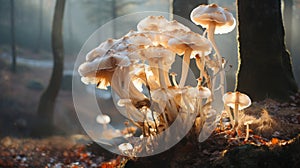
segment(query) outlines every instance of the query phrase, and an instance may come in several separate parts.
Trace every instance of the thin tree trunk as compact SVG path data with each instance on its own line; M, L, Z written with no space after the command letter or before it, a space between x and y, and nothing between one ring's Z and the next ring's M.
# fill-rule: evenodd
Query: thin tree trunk
M56 2L53 22L52 27L52 47L54 64L52 73L50 81L48 86L44 92L43 93L40 100L38 108L38 116L40 120L42 125L40 128L43 129L47 128L51 130L52 128L53 130L53 121L55 102L57 96L60 88L63 72L63 62L64 56L63 39L62 35L63 19L65 3L65 0L57 0Z
M11 70L14 72L16 72L16 54L15 39L15 15L14 8L15 10L14 0L11 0L10 2L11 8L10 13L11 11L11 20L10 18L11 22L11 43L12 59Z
M238 27L239 37L238 36L239 43L239 59L240 65L237 77L237 90L248 94L254 101L258 100L262 100L266 98L271 98L284 101L289 99L289 96L297 91L297 86L292 71L290 56L286 49L284 41L284 32L281 11L281 4L280 0L237 0L238 10L238 19L239 23Z
M286 43L287 47L291 52L292 40L292 26L293 10L293 0L284 0L284 23L285 27L284 25L286 36Z

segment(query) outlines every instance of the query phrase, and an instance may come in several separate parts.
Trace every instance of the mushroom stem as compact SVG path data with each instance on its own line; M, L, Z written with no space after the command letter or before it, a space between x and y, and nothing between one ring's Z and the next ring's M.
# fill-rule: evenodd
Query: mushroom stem
M176 79L177 74L173 72L171 73L170 74L172 78L173 85L177 88L178 88L178 85Z
M204 68L204 64L199 55L196 55L196 65L198 68L200 72L200 78L202 78L202 75L205 79L206 84L207 83L208 88L210 88L209 78L207 73Z
M219 51L215 42L214 36L214 32L216 27L216 24L212 22L213 23L210 23L207 30L207 35L208 33L207 37L210 41L216 53L217 57L216 57L218 62L220 74L220 83L222 94L224 94L224 84L225 80L224 73L223 74L221 70L222 68L222 58L223 58ZM214 83L213 85L215 85ZM213 87L212 89L214 89Z
M182 65L182 69L181 78L179 84L179 88L180 88L184 87L187 77L189 68L190 60L190 56L192 52L192 50L193 49L189 48L187 50L186 48L183 58Z
M234 128L237 128L238 124L238 117L239 119L238 114L239 109L238 111L239 104L237 103L235 103L234 113L234 117L235 123L234 124Z
M225 110L227 113L230 119L231 126L234 127L234 122L233 118L232 113L229 106L225 105Z
M246 136L244 141L248 141L249 135L249 124L246 124Z
M161 58L158 58L158 68L159 76L160 86L165 89L167 88L166 81L165 82L165 77L164 73L165 75L164 71Z

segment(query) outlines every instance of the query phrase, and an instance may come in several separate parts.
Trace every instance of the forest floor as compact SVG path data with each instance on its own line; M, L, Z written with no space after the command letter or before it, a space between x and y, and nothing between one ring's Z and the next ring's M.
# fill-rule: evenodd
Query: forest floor
M31 136L31 130L34 125L35 112L37 107L38 100L49 79L46 77L50 75L50 70L44 69L34 69L24 66L18 66L18 73L12 73L8 65L0 58L0 167L70 167L74 168L85 167L101 167L105 168L113 167L126 163L125 167L230 167L300 167L300 93L292 96L290 102L279 102L269 99L259 102L254 102L252 106L245 111L241 117L241 123L251 119L256 120L250 126L250 136L248 141L244 141L245 137L245 126L241 125L238 133L231 132L229 127L223 127L219 126L207 140L202 143L198 143L184 139L179 143L167 151L157 155L143 158L137 158L133 160L128 160L125 157L110 153L100 147L85 136L78 123L72 102L71 91L67 89L60 92L58 99L59 104L65 106L55 110L60 110L66 113L63 117L67 116L71 119L67 122L64 120L56 123L60 128L64 128L69 123L76 123L72 126L73 130L65 133L65 130L58 132L55 136L35 138ZM226 121L226 115L222 120Z

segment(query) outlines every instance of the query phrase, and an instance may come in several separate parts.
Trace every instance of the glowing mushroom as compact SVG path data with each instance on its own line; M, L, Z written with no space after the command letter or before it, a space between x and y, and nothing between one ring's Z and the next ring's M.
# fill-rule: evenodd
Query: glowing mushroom
M251 120L244 122L244 125L246 125L246 136L244 141L248 141L249 135L249 125L253 123L253 121Z
M97 47L89 52L86 56L86 61L93 61L95 58L100 57L106 54L108 50L112 48L112 46L116 44L118 40L113 39L109 38L111 39L108 39L102 43Z
M211 41L213 46L216 51L217 55L219 56L218 60L221 62L222 58L216 46L216 44L214 38L214 34L222 34L230 32L235 28L236 23L235 19L231 13L228 10L218 6L217 4L212 4L208 5L201 5L197 7L192 11L190 15L191 19L195 24L200 25L206 29L208 35L208 39Z
M217 55L217 59L219 67L222 68L222 57L216 45L214 38L214 34L222 34L230 32L235 28L236 23L235 19L231 13L226 9L220 7L216 4L212 4L208 5L201 5L197 7L191 12L190 17L193 22L198 25L200 25L204 28L206 28L207 36L209 40L210 40ZM221 82L220 84L222 88L222 92L224 92L224 75L222 72L220 76L221 78Z
M107 89L107 86L109 86L111 82L112 76L114 72L114 71L118 66L123 67L128 67L131 63L128 57L126 57L114 54L110 52L105 55L106 56L98 57L91 62L86 62L80 65L78 71L79 73L82 77L82 81L86 84L90 83L93 84L97 84L97 87L101 89Z
M171 67L172 64L175 60L175 53L171 51L160 45L158 46L151 46L143 50L141 50L141 59L149 62L150 67L154 75L154 76L158 76L159 78L160 87L165 88L167 88L168 85L170 85L170 83L168 75L168 71Z
M204 52L206 55L210 53L211 52L211 48L210 43L207 39L196 33L189 31L191 32L186 32L182 30L174 30L176 31L168 32L172 37L168 42L168 47L179 55L180 55L184 54L183 58L181 78L179 83L179 87L182 88L185 84L187 77L189 68L190 60L190 59L195 57L198 53Z
M126 154L127 154L127 155L131 153L131 151L135 148L133 148L132 144L128 143L123 143L119 145L118 148L121 152L121 153Z
M102 125L103 125L104 129L106 129L107 125L108 124L109 124L111 120L109 116L108 115L100 114L101 115L97 115L96 120L96 122Z
M250 106L251 104L251 99L245 94L238 92L227 92L223 97L223 101L225 105L231 107L234 111L234 121L235 119L234 127L235 129L238 125L238 112Z

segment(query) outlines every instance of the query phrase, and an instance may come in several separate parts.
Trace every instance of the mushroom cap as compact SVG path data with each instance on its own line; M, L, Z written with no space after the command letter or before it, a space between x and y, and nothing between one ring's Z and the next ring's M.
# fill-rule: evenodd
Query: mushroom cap
M127 104L132 103L132 100L130 99L120 99L119 101L118 99L117 105L121 107L123 107Z
M193 50L191 56L191 58L193 58L198 54L204 52L205 55L208 55L211 51L211 45L209 41L205 38L197 33L195 33L191 31L187 32L182 30L175 30L171 32L167 32L172 38L169 39L168 43L168 47L179 55L181 55L189 48Z
M197 87L192 87L188 88L187 93L190 97L195 98L207 98L211 96L211 91L206 87L201 86Z
M119 40L108 38L110 39L108 39L100 44L100 45L89 52L86 56L86 61L93 61L95 58L100 57L106 54L115 44L119 42Z
M145 49L141 49L140 52L140 58L143 60L149 60L156 61L158 59L162 59L162 64L167 66L170 67L174 63L175 59L175 53L168 49L160 45L158 46L151 46ZM162 68L164 67L160 67L158 68Z
M109 116L108 115L100 114L98 115L97 115L96 119L97 123L102 124L106 124L110 123L111 120Z
M125 53L115 53L112 51L101 57L99 57L90 62L85 62L79 66L78 70L79 74L83 77L81 79L83 83L87 84L91 83L92 84L98 84L100 89L106 89L110 82L115 69L118 67L127 67L132 64L130 60L126 55L122 55Z
M213 33L218 34L222 34L230 32L235 28L236 23L235 19L231 13L228 10L218 6L217 4L212 4L208 5L201 5L192 10L190 17L193 22L198 25L200 25L205 28L208 28L209 24L214 23L216 24L215 32Z
M140 32L149 31L161 32L166 31L171 31L175 30L180 29L187 31L190 31L190 29L182 24L176 21L169 21L163 16L148 16L139 22L137 26L137 30Z
M128 150L132 150L133 148L132 144L128 143L123 143L119 145L118 148L121 152L128 151Z
M245 94L238 92L229 92L225 94L224 93L223 100L224 104L232 108L236 108L235 107L236 102L238 105L238 110L242 110L250 106L251 104L251 99Z

